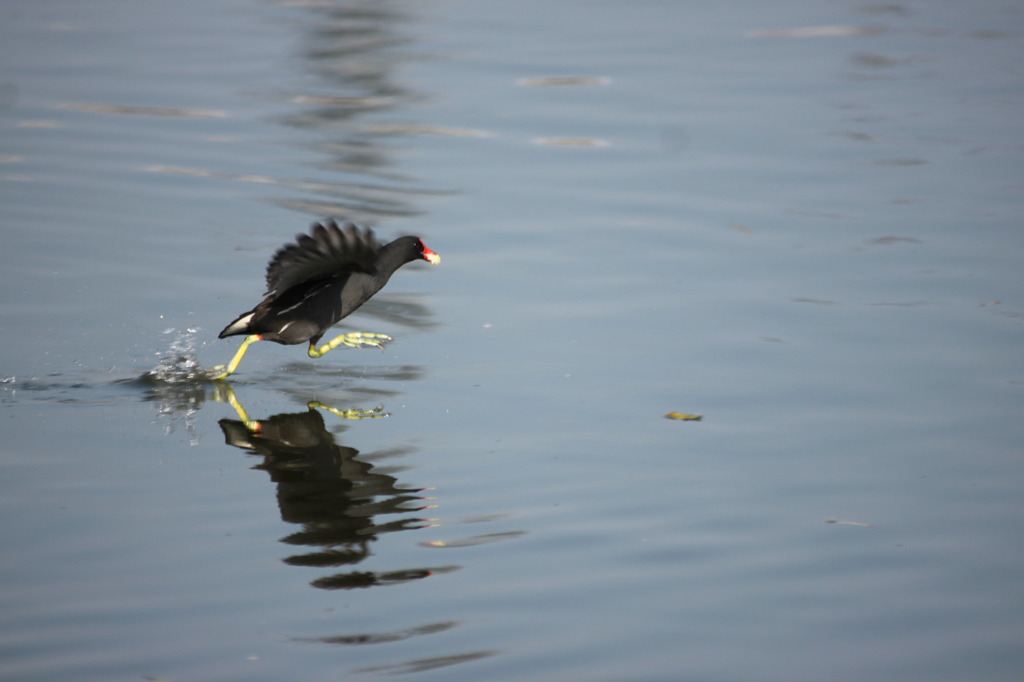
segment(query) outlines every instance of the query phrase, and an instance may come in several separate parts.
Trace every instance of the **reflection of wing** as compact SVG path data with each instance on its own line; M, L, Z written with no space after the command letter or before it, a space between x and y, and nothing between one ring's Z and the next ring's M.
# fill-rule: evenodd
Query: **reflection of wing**
M277 251L268 265L266 274L268 293L275 292L279 295L288 289L302 283L340 273L354 271L372 273L380 246L372 230L362 231L352 223L346 223L341 228L332 220L327 220L322 223L313 223L310 235L301 234L296 237L296 243L286 245Z

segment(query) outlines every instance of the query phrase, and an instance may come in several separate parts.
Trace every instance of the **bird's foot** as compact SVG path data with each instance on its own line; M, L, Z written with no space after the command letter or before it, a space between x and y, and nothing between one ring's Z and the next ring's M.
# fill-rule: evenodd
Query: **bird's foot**
M254 334L246 337L233 358L227 365L217 365L208 370L207 379L214 381L220 381L225 379L236 371L241 360L246 353L249 346L263 338L260 334Z
M206 375L205 378L212 381L221 381L231 374L226 370L226 365L216 365L205 370Z
M311 344L309 348L308 355L313 358L318 358L331 350L343 345L354 348L370 347L379 349L383 349L386 343L392 341L392 337L384 334L365 332L350 332L338 336L318 348Z
M356 420L386 418L390 416L389 413L384 413L382 404L371 410L345 409L345 410L334 408L317 401L311 401L306 404L309 409L318 408L328 411L344 419Z

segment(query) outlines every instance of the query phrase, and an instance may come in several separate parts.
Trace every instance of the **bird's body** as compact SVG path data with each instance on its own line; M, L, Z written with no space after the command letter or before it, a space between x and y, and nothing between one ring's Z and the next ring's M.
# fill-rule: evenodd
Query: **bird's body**
M268 289L263 301L251 310L239 316L219 334L219 339L234 335L248 335L244 343L228 367L212 378L221 380L233 372L251 343L264 340L285 344L309 343L309 356L317 357L340 345L380 347L391 338L384 335L359 333L343 334L317 350L315 345L329 328L353 312L380 290L399 267L419 258L437 264L441 259L416 237L402 237L384 245L379 245L371 229L361 230L350 222L340 227L332 220L313 224L310 235L298 235L296 241L279 249L269 263L266 276Z

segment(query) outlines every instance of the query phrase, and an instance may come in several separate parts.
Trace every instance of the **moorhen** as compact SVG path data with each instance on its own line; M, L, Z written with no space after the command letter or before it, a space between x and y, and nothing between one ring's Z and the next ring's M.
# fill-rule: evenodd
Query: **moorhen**
M342 334L318 348L316 344L330 327L353 312L380 290L400 266L418 259L439 265L440 257L415 236L401 237L385 245L378 244L372 229L361 229L350 222L339 226L331 219L312 225L310 235L298 234L296 241L280 248L269 262L266 273L267 289L264 300L253 309L241 315L220 332L219 338L237 335L247 335L233 359L225 366L218 366L211 370L211 380L221 380L234 373L251 343L264 340L285 344L309 343L308 356L317 358L339 346L382 348L392 338L383 334L356 332Z

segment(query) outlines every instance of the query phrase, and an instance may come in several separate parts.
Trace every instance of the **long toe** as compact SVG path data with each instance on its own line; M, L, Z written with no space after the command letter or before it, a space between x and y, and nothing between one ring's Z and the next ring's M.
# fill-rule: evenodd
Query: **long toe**
M393 338L385 334L362 332L353 332L345 335L346 339L345 344L351 347L371 347L380 349L384 348L386 343L391 342Z

